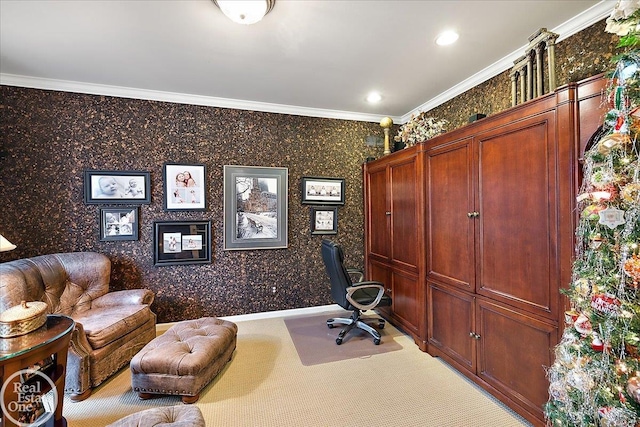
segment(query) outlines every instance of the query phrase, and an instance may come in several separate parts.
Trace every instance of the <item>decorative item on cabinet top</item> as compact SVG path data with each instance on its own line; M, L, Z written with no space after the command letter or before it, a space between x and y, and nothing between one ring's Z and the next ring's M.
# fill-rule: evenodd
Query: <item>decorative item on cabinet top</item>
M406 147L410 147L416 144L416 143L425 141L445 132L446 131L445 126L450 123L444 119L438 119L426 115L426 111L416 115L412 115L408 122L402 125L398 131L398 134L393 138L397 142L403 142Z

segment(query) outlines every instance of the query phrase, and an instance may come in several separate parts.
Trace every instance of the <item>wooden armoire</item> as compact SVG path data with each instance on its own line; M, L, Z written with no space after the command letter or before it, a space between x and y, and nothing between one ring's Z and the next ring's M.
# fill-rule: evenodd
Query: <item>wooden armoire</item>
M543 405L548 399L545 369L553 363L553 349L562 333L567 302L558 291L569 284L574 251L575 199L581 175L580 158L590 137L602 122L604 110L601 102L605 79L595 76L463 127L365 164L364 169L365 229L365 265L367 278L385 283L394 305L380 313L412 337L422 350L440 357L535 425L544 425Z

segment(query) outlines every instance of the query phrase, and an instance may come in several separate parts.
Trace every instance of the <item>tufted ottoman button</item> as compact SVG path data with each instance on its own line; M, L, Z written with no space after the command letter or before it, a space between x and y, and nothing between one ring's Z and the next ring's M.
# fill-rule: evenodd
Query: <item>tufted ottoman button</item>
M198 400L200 391L219 373L231 358L236 346L237 334L237 327L235 323L211 317L177 322L163 334L155 338L138 352L130 362L132 389L138 393L141 399L148 399L154 394L181 395L183 403L193 403Z

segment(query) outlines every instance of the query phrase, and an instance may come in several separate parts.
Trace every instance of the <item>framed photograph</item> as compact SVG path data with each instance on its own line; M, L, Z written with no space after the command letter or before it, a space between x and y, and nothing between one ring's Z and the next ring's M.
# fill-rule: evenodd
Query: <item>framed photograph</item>
M86 204L149 204L151 199L150 184L150 173L147 171L113 171L85 170L84 175L84 200Z
M302 193L302 204L338 205L344 205L345 201L345 180L341 178L319 177L302 177L301 187Z
M132 208L100 208L100 241L136 240L138 240L138 207Z
M311 209L311 235L324 235L337 234L338 218L338 208L335 206L313 206Z
M288 168L274 167L235 166L224 165L224 250L240 250L288 248L288 207L287 203L288 185Z
M206 208L206 167L202 164L183 164L165 163L163 168L164 184L164 202L163 206L165 211L204 211Z
M154 224L154 266L159 266L183 264L198 264L211 263L211 221L156 221Z

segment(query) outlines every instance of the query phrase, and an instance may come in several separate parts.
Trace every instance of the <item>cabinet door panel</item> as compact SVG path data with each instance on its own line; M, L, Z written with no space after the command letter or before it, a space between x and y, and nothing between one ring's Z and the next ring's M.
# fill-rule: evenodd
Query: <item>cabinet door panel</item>
M367 240L370 254L376 256L386 259L390 256L389 246L389 216L386 214L390 209L387 203L387 172L386 167L379 169L370 171L366 176L367 182L367 195L366 200L369 205L368 207Z
M476 355L476 342L469 333L475 331L473 324L475 316L474 307L474 299L472 295L451 289L447 287L428 282L428 309L429 345L434 346L454 359L463 366L475 373Z
M396 164L391 164L389 169L390 181L391 225L391 239L392 243L391 258L395 262L417 270L418 266L418 250L419 244L418 239L421 234L419 230L422 226L418 220L418 207L422 199L419 193L421 187L418 183L416 157L413 157L404 162Z
M398 270L391 270L392 290L392 307L394 315L409 331L415 334L419 332L420 326L420 313L423 313L424 301L421 301L420 295L424 296L424 292L420 293L418 277Z
M544 366L552 366L551 349L557 342L557 328L550 324L526 315L521 314L494 303L477 299L478 311L477 327L480 337L478 356L478 375L489 384L518 402L539 419L543 419L542 406L548 399L548 384L545 373Z
M468 216L474 209L471 164L473 155L470 141L427 153L427 255L428 277L472 292L475 290L474 230L474 219Z
M555 115L551 112L506 127L478 137L479 175L479 266L478 293L513 304L529 311L549 316L555 307L559 279L555 248L557 239L556 160L555 127Z

